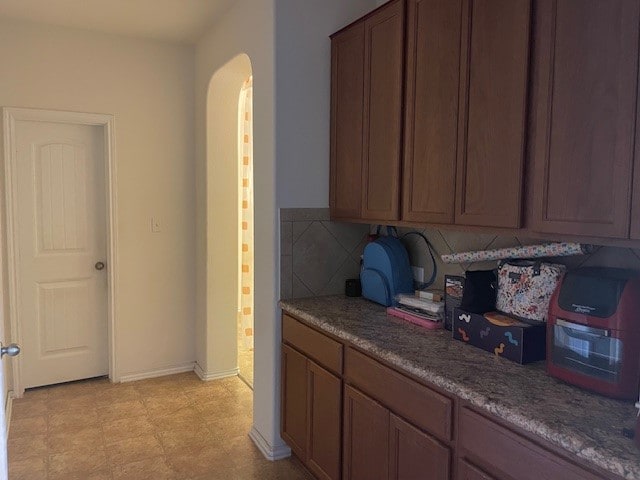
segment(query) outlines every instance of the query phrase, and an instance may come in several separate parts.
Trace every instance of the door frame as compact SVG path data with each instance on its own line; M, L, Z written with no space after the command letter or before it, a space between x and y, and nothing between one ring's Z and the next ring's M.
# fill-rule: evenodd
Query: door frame
M17 188L15 176L17 156L15 121L20 120L48 122L102 127L104 138L104 175L106 199L107 265L107 305L109 376L112 382L119 382L119 376L115 355L116 349L117 303L116 299L118 274L117 253L118 242L117 227L117 181L115 155L115 121L113 115L10 107L3 107L4 173L7 257L8 301L12 342L22 343L21 323L18 309L19 285L16 253L18 244L16 223L17 215ZM12 365L13 383L12 387L15 397L22 397L24 390L22 383L22 369L21 356L13 358Z

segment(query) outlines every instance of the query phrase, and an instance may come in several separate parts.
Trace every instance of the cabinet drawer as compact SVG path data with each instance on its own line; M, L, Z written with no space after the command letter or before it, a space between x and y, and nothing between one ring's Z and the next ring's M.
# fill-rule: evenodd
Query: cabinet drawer
M282 336L283 340L328 369L340 375L342 370L343 346L339 343L307 326L290 316L283 314Z
M474 463L485 466L498 477L502 474L520 480L602 480L601 478L568 462L519 435L466 408L462 408L460 415L459 438L460 452L462 456L472 457Z
M451 440L452 400L410 379L351 348L347 348L345 362L345 379L386 406L391 410L418 427L444 440Z

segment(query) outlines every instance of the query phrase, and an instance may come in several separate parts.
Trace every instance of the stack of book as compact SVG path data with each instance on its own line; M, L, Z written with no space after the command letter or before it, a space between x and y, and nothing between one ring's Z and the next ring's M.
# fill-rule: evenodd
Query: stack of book
M395 316L430 329L440 328L444 315L444 305L441 292L421 291L417 291L416 295L400 294L395 297L397 305L386 310L388 314Z

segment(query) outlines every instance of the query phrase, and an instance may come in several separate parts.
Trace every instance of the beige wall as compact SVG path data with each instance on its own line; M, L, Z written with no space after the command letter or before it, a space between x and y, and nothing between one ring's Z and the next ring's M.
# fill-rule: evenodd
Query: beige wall
M224 209L225 198L207 193L207 128L206 101L209 83L214 73L242 52L250 58L254 80L255 275L255 340L254 437L262 440L263 452L270 456L279 456L286 452L279 434L279 356L280 326L277 302L279 295L279 229L277 209L282 204L297 206L318 205L326 207L328 203L329 82L330 60L328 35L376 6L372 0L345 1L341 0L312 1L276 0L255 1L239 0L196 46L196 126L197 258L198 312L196 349L199 366L207 373L214 375L226 366L212 357L229 347L219 346L220 338L230 337L227 324L235 325L235 318L229 318L231 309L225 307L226 315L220 315L208 292L215 279L207 275L207 265L214 269L219 265L220 251L207 242L207 232L219 231L222 225L208 225L212 212ZM236 246L217 240L219 245L229 251Z
M127 375L190 364L194 361L195 301L194 209L193 84L194 56L191 48L61 28L2 22L0 26L0 105L111 114L115 115L119 245L119 272L116 345L117 374ZM162 233L151 234L150 219L154 215L162 220Z
M318 207L327 207L329 202L330 51L330 35L376 7L375 0L327 0L319 1L277 0L276 5L276 78L276 145L278 189L278 204L279 208Z
M207 166L207 97L212 76L229 61L241 54L246 54L250 60L254 81L254 151L255 245L255 348L254 427L264 439L268 449L276 451L283 445L278 435L276 381L278 376L276 344L277 332L276 316L277 286L277 221L275 198L274 53L274 33L273 0L254 1L238 0L232 8L196 46L196 125L197 261L198 313L196 350L198 363L205 373L214 375L227 367L219 360L225 356L221 349L234 349L232 354L235 359L235 336L236 314L226 307L220 313L207 294L215 281L238 284L236 279L224 277L224 269L215 277L219 259L223 259L226 254L237 260L237 243L230 244L217 237L213 242L207 243L207 232L215 232L228 227L229 218L224 215L225 209L237 217L237 206L224 197L206 190ZM217 156L218 161L237 162L237 157L227 158ZM213 218L221 218L224 224L207 225ZM228 338L231 345L220 346L220 338ZM236 295L226 299L235 305ZM210 343L208 339L219 335L223 336ZM207 264L212 276L207 276ZM209 149L217 149L214 142ZM218 117L214 111L213 122ZM237 236L237 226L233 233ZM237 116L234 124L237 129Z
M197 361L200 369L210 378L237 373L237 317L239 306L240 250L239 219L239 97L242 84L253 73L248 55L242 54L235 57L215 72L209 84L207 96L206 167L207 212L206 223L207 227L206 242L207 253L206 326L206 357Z

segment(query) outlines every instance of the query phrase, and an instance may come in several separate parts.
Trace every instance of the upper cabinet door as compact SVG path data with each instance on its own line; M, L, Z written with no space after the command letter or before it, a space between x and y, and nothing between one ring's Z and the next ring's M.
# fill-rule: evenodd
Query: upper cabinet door
M530 46L531 0L464 0L463 5L460 97L461 101L458 134L456 211L455 222L459 224L504 227L521 227L527 103L528 68Z
M405 109L405 135L403 169L403 196L402 219L408 221L431 223L454 223L457 132L460 61L460 41L462 0L408 0L407 5L407 41Z
M639 4L637 0L538 0L535 35L534 90L535 128L533 133L534 161L532 229L543 232L626 238L629 232L631 184L635 127L638 66L638 46Z
M363 176L362 218L373 220L399 220L399 196L402 120L403 67L404 63L404 1L394 0L365 19L365 76L364 101Z
M362 195L362 152L364 81L364 22L360 22L332 36L331 114L330 181L330 205L332 217L339 218L360 218Z

